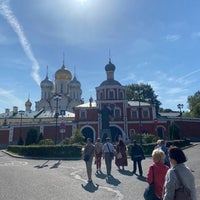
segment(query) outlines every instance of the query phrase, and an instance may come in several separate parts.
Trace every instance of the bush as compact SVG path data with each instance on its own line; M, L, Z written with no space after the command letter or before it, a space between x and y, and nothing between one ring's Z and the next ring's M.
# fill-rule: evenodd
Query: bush
M52 139L42 139L44 140L40 140L38 144L41 145L53 145L54 143Z
M71 142L70 138L65 138L61 143L61 145L67 145L71 144Z
M74 144L74 143L83 145L84 144L85 144L84 140L84 136L83 135L79 129L78 128L73 136L71 136L71 143Z
M71 145L47 145L49 146L43 145L35 145L23 146L15 145L11 145L6 149L9 151L15 153L19 155L25 156L36 157L51 157L60 158L71 158L80 159L82 154L82 146L78 145L79 146Z
M160 137L158 137L153 134L142 134L142 143L145 144L156 142L159 138ZM131 141L132 143L135 139L137 142L138 143L140 143L140 136L141 138L140 134L132 134L131 137Z

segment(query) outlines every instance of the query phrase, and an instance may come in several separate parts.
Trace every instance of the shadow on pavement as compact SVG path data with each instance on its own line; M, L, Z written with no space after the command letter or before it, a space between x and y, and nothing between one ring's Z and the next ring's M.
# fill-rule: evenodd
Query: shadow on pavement
M107 177L106 180L107 183L112 185L117 186L121 183L118 179L115 178L111 175Z
M58 168L61 163L61 160L59 160L59 161L55 163L52 167L49 168L51 169Z
M133 174L131 171L127 170L120 170L122 169L118 170L120 174L128 176L132 176Z
M106 174L105 174L101 172L102 173L95 173L96 177L101 179L105 179L106 178Z
M99 186L98 184L93 185L95 184L93 182L89 182L85 185L81 184L83 189L85 189L87 191L92 193L98 190Z
M47 163L50 161L48 159L46 162L41 165L34 166L34 168L36 168L40 169L46 167L48 167Z
M136 174L138 180L143 181L141 182L146 182L146 177L142 176L140 176Z

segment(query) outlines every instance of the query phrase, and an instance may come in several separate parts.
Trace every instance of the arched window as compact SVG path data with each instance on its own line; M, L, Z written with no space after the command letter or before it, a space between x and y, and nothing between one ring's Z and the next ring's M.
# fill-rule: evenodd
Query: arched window
M87 115L86 110L81 110L80 113L80 119L86 119L86 113Z
M124 95L123 91L120 91L119 94L119 98L120 100L124 99Z
M114 91L109 91L109 99L114 99Z
M135 118L134 119L138 118L138 110L136 109L131 109L131 118Z
M115 108L114 111L114 117L116 118L120 118L121 116L121 109L119 108Z
M149 109L147 108L143 108L142 112L142 116L144 119L148 119L150 117L149 113Z
M102 100L103 100L103 92L100 92L99 99Z

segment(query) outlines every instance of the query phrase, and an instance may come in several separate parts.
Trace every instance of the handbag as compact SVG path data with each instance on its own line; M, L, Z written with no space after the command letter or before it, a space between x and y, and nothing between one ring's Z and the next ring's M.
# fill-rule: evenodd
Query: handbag
M157 200L160 198L157 198L154 192L154 173L153 166L151 167L153 174L153 180L151 184L150 184L146 187L143 195L145 200Z
M192 200L191 193L190 189L186 187L183 183L181 178L178 172L178 170L177 172L174 168L174 171L176 175L176 176L179 181L181 185L181 187L176 190L175 189L175 193L174 200Z
M90 157L90 155L86 154L84 157L84 161L87 161L85 162L89 161Z
M123 158L122 157L122 156L121 152L120 152L116 154L116 158L119 159Z

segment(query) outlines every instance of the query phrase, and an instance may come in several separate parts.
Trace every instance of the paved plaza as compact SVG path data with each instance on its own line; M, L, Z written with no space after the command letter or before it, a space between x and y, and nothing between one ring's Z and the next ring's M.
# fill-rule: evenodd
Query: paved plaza
M1 200L57 200L69 199L78 200L86 200L90 199L101 200L142 200L144 188L147 186L145 179L148 167L152 162L151 158L146 158L143 162L144 177L140 177L131 173L132 169L132 161L128 158L128 167L126 167L124 171L119 171L113 162L112 177L108 179L106 175L104 160L102 160L102 174L95 174L95 166L93 163L93 183L88 183L84 161L80 160L51 160L43 159L39 160L31 159L23 159L10 156L0 151L0 175L1 179L0 196ZM198 199L200 199L200 169L199 171L200 161L199 157L200 151L200 143L184 150L188 158L188 162L186 163L192 170L196 178L196 185L198 193Z

